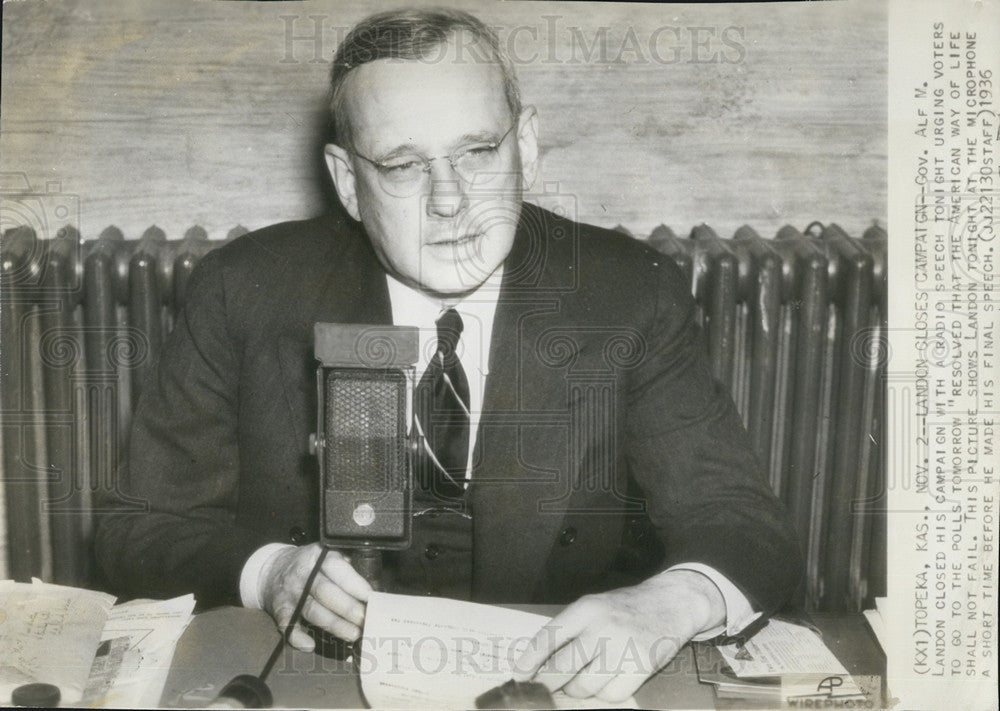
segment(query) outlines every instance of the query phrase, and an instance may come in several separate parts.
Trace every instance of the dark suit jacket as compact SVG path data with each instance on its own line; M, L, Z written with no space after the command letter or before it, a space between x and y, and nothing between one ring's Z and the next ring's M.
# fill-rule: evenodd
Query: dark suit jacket
M733 403L711 379L688 286L670 259L633 240L525 205L505 274L496 313L473 482L468 493L474 513L473 598L481 601L567 602L585 593L629 582L679 561L710 564L740 587L756 608L771 613L792 594L800 574L800 554L789 521L758 469ZM148 511L127 510L101 518L97 538L98 558L119 594L163 597L193 591L203 606L238 600L238 576L249 554L266 542L287 541L300 530L317 539L317 467L306 446L314 427L316 402L312 333L316 321L383 324L392 322L385 275L359 225L332 216L269 227L236 240L206 255L190 279L185 308L138 403L121 477L121 494L148 505Z

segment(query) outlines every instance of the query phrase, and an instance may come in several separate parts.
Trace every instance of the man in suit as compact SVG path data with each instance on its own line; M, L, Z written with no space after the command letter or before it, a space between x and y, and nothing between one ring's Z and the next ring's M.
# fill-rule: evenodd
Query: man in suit
M96 544L111 583L129 595L167 595L194 591L202 606L237 601L267 610L284 627L319 554L316 464L306 445L316 411L312 329L315 322L417 325L432 334L423 338L417 377L451 400L459 427L425 438L412 547L387 558L391 588L498 602L570 602L519 659L519 671L575 696L623 700L690 639L737 632L786 603L801 575L798 548L786 516L760 474L733 404L710 376L687 285L671 261L638 242L575 222L521 201L536 171L538 118L532 106L522 106L513 72L493 33L469 14L446 10L388 12L362 21L344 41L333 62L331 103L337 140L326 147L327 165L348 219L331 216L259 230L207 254L191 278L186 305L138 405L122 474L122 493L148 503L149 511L124 510L102 518ZM349 556L331 551L303 608L305 620L348 640L359 637L370 586L350 565ZM295 629L290 642L305 649L314 644L304 629Z

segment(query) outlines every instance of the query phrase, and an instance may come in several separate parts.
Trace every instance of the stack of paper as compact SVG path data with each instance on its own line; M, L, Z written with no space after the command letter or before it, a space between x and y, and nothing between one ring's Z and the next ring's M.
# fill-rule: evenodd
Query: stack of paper
M374 593L367 602L363 642L358 662L363 693L372 708L405 708L472 709L478 696L512 678L514 664L531 639L551 618L494 606L439 598ZM617 705L590 699L579 700L558 692L552 696L556 709L611 708L637 708L633 697Z
M103 630L82 704L90 707L119 708L150 708L158 706L178 640L191 620L194 603L193 596L188 595L164 601L134 601L112 608Z
M10 705L12 690L24 684L39 682L52 684L60 688L62 705L76 705L81 701L97 646L109 612L115 600L112 596L87 590L47 584L35 579L31 584L0 580L0 705Z
M714 685L719 698L755 698L776 700L803 699L863 699L864 695L847 671L826 646L817 632L807 627L772 618L763 629L741 646L734 644L711 647L696 656L700 681Z
M113 607L115 598L105 594L77 588L52 585L35 580L30 584L0 581L0 705L10 705L12 690L24 684L38 682L53 684L60 689L62 705L69 706L142 708L157 706L165 683L176 644L191 618L195 600L191 595L165 601L137 601Z

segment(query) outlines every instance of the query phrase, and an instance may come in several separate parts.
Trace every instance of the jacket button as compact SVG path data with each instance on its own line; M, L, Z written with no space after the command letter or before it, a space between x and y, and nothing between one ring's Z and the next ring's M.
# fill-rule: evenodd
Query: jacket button
M565 546L569 546L576 540L577 534L576 528L571 526L562 530L558 539L560 545Z
M440 554L440 548L435 544L431 543L426 546L424 550L425 557L430 560L436 559Z
M292 526L289 531L289 538L290 542L296 545L300 545L306 542L306 535L303 529L297 526Z

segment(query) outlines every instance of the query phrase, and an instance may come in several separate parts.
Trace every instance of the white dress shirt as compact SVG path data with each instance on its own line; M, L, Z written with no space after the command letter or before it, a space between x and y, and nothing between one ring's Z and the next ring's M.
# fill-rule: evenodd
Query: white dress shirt
M419 330L419 358L415 367L418 384L436 350L437 334L436 322L448 308L454 308L462 318L463 328L455 351L466 375L469 386L470 428L466 477L471 475L474 448L476 443L489 364L489 352L499 289L503 271L502 267L477 289L456 303L443 303L388 276L388 288L394 324L416 326Z
M471 476L473 454L477 436L488 370L493 324L503 269L501 268L475 291L456 302L444 303L404 284L390 276L387 280L393 324L415 326L419 329L419 359L416 365L416 383L420 380L435 350L437 335L436 320L449 308L454 308L462 318L463 329L456 352L468 379L470 394L470 433L467 476ZM696 636L695 641L710 639L720 634L736 635L762 614L753 611L747 599L731 581L710 566L698 563L683 563L671 567L666 572L683 569L700 573L709 578L720 591L726 606L726 623ZM260 589L262 573L271 558L291 544L273 543L259 548L248 560L241 573L240 592L244 606L261 609Z

